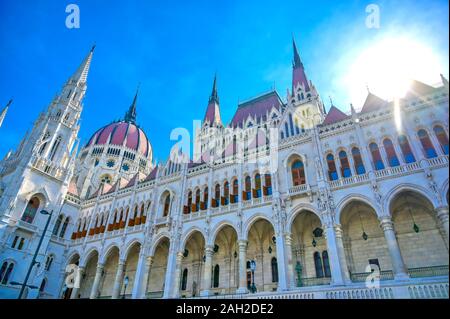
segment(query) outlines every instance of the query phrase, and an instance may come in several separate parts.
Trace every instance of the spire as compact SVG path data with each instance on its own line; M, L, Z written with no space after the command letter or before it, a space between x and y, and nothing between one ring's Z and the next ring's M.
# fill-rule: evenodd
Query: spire
M11 99L10 99L6 106L3 109L0 113L0 127L1 127L5 117L6 117L6 114L13 100Z
M135 124L136 120L136 109L137 99L139 92L140 84L138 84L137 90L132 103L129 108L125 115L124 120L124 121L129 122Z
M294 54L293 67L292 88L292 92L293 96L295 94L294 90L298 85L302 85L304 87L305 91L305 92L310 91L310 87L307 79L303 64L301 61L296 44L294 38L293 39L293 48Z
M217 74L215 74L214 79L212 91L211 95L209 99L209 102L215 101L218 105L219 104L219 100L217 88Z
M213 86L212 91L207 108L204 120L204 122L208 121L210 125L211 126L215 124L222 125L220 114L219 101L219 99L217 87L217 75L215 75L214 78Z
M87 82L87 78L92 58L96 45L94 44L91 49L90 51L86 56L81 64L76 71L71 77L69 81L77 83L85 84Z

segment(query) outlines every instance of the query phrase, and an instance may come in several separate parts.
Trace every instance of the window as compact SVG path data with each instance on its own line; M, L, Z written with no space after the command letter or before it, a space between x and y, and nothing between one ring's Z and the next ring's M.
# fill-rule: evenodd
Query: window
M5 261L0 269L0 283L4 285L8 284L9 280L11 276L12 270L13 272L14 264L11 262L9 263Z
M40 293L44 292L46 286L47 280L44 278L41 283L40 288L39 286L39 291Z
M45 270L48 271L49 271L53 262L54 257L52 256L54 255L49 255L46 260L45 265Z
M322 256L324 271L325 277L331 277L330 263L329 262L328 252L326 250L322 252Z
M337 180L338 178L334 157L331 153L326 156L328 168L328 176L330 180L330 181Z
M259 173L258 172L255 176L255 192L256 198L260 198L261 196L261 177Z
M25 239L23 238L21 238L17 249L20 250L22 250L24 245Z
M228 205L229 201L229 183L227 180L224 184L224 205Z
M195 205L196 211L199 211L200 205L200 189L197 189L195 197Z
M108 175L103 175L101 178L101 183L107 184L111 184L111 177Z
M408 140L405 135L400 135L398 138L398 140L404 159L406 163L412 163L416 161L409 144Z
M272 195L272 187L271 178L271 174L266 174L264 175L265 179L265 195L268 196Z
M70 219L71 218L67 217L66 218L60 232L59 236L60 238L64 238L66 232Z
M435 134L440 144L442 150L444 154L448 155L449 153L449 142L448 137L445 131L442 126L438 125L433 128Z
M273 283L278 282L278 269L277 258L273 257L271 260L271 265L272 281Z
M251 180L250 176L246 176L245 181L245 196L244 200L250 200L251 198Z
M63 215L59 215L56 221L54 226L52 234L56 236L58 232L61 225L63 219Z
M32 197L34 198L31 198L26 207L24 213L22 217L22 221L29 223L32 223L36 214L37 211L40 205L40 202L38 198L36 197Z
M427 132L423 129L422 129L418 131L418 135L424 151L425 153L426 158L432 158L437 157L437 154L435 150Z
M19 236L15 236L15 237L12 243L11 248L15 248L17 242L19 238Z
M313 256L314 257L314 261L316 274L316 278L322 278L324 277L322 261L321 256L319 252L315 252Z
M375 170L380 170L385 168L382 160L381 155L379 151L378 145L375 143L371 143L369 146L375 168Z
M218 288L219 286L220 270L220 268L218 264L216 264L213 271L213 288Z
M293 186L295 186L302 185L306 183L304 167L303 161L297 160L292 163L291 168Z
M207 186L204 190L204 209L207 209L208 207L208 198L209 200L208 195L208 188Z
M56 153L61 142L61 136L58 136L54 143L53 144L53 145L50 152L50 157L49 155L50 160L53 160Z
M362 159L361 154L359 148L355 147L353 147L352 150L352 154L354 162L355 170L357 175L365 174L365 168Z
M220 186L218 183L215 187L215 192L214 205L215 203L214 207L219 207L221 191L220 190Z
M128 171L130 168L129 164L126 163L122 165L122 169L125 171Z
M183 271L182 278L181 286L181 290L184 291L187 289L187 284L188 270L186 267Z
M113 160L108 160L107 163L107 167L111 168L115 165L115 161Z
M191 212L192 202L192 193L190 190L188 193L187 211L187 213L190 213Z
M237 203L238 201L238 194L239 190L238 179L235 179L233 182L233 193L232 195L234 199L234 203Z
M167 194L165 198L163 212L163 216L165 217L169 215L170 205L170 194Z
M345 151L341 151L339 152L339 156L341 167L341 173L343 177L349 177L352 175L351 172L350 165L348 159L347 154Z
M397 156L395 150L394 146L391 140L387 138L383 141L383 143L388 159L389 165L392 167L399 166L400 164Z

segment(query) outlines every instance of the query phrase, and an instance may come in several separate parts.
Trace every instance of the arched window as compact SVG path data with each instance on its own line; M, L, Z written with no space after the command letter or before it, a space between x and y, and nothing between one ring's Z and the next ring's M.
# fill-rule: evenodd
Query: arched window
M303 162L299 160L295 160L292 164L291 166L291 170L293 186L295 186L302 185L306 183L304 166Z
M351 171L350 166L346 152L342 150L342 151L339 152L339 156L341 167L341 173L343 177L350 177L351 175Z
M208 199L209 201L208 195L209 197L208 193L209 191L207 186L204 190L204 199L203 203L205 211L208 207Z
M273 283L278 282L278 269L277 258L273 257L271 260L271 265L272 281Z
M437 154L431 141L427 132L423 129L422 129L418 131L418 135L423 148L424 149L426 158L432 158L437 157Z
M256 198L260 198L261 196L261 177L259 173L258 172L255 176L255 196Z
M39 291L40 293L44 292L46 286L47 280L44 278L41 283L40 288L39 286Z
M35 217L37 211L40 205L40 202L38 198L36 197L32 197L34 198L31 198L26 207L24 213L22 217L22 221L29 223L32 223Z
M218 264L216 264L213 271L213 288L218 288L219 286L220 270L220 268Z
M408 140L405 135L400 135L398 138L398 140L404 159L406 163L412 163L416 161L409 144Z
M61 142L61 136L58 136L56 140L55 140L51 149L49 157L51 161L52 160L53 160L56 153Z
M239 201L238 197L239 187L238 183L239 183L238 179L235 179L233 182L233 195L232 193L233 198L233 202L236 203Z
M20 250L22 250L24 245L25 239L26 238L21 238L17 249Z
M59 229L61 225L63 219L63 215L59 215L55 223L53 230L53 235L57 236Z
M385 138L387 139L384 139L383 144L388 158L389 166L394 167L399 166L400 164L397 156L395 150L394 146L392 142L389 138Z
M440 144L442 150L444 154L448 155L449 153L449 142L448 137L445 131L442 126L438 125L433 128L433 129L436 136Z
M190 190L188 193L187 211L187 213L191 213L192 201L192 193Z
M330 181L337 180L338 178L334 157L331 153L326 156L328 168L328 176L330 180Z
M322 261L321 256L319 252L315 252L313 256L314 256L314 261L316 273L316 278L322 278L324 277Z
M371 143L369 146L370 151L372 156L373 162L376 170L380 170L385 168L382 160L381 155L379 151L378 145L375 143Z
M325 277L331 277L330 263L329 262L328 252L326 250L322 252L322 256L324 271Z
M245 181L245 193L244 191L245 196L244 200L250 200L251 198L251 180L250 176L246 176Z
M71 218L67 217L66 218L61 229L59 236L60 238L64 238L66 232L70 219Z
M181 288L182 291L185 291L187 287L188 270L186 267L183 271L182 277Z
M200 189L197 189L195 197L195 205L196 211L199 211L200 207Z
M265 181L265 190L264 195L268 196L272 195L272 189L271 174L268 173L264 175Z
M228 205L229 203L229 196L230 198L229 189L229 182L227 181L225 181L224 186L224 196L223 203L224 205Z
M355 170L358 176L359 175L364 174L366 173L359 148L355 147L353 147L352 150L352 154L354 162Z
M12 263L4 262L0 270L0 283L4 285L8 284L10 278L13 270L14 268L14 264Z
M215 192L214 205L213 207L219 207L220 199L221 195L220 184L216 184L215 188Z
M163 212L163 216L165 217L169 215L170 207L170 194L167 194L165 198Z
M48 271L49 271L53 262L54 257L52 256L54 255L51 255L47 256L47 258L45 264L45 270Z

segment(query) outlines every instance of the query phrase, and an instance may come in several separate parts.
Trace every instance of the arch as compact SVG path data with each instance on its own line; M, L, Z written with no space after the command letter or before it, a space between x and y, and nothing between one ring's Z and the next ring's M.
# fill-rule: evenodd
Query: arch
M201 235L205 243L207 243L208 242L206 237L202 229L201 229L197 226L193 226L186 231L184 236L182 236L183 240L182 241L182 245L180 246L183 250L185 248L187 243L192 236L193 235L197 232L199 232Z
M346 207L348 204L354 201L360 201L366 204L372 208L376 213L378 205L370 198L366 196L359 194L349 194L340 200L336 206L336 213L335 220L339 222L340 223L342 223L341 218L342 212Z
M303 162L304 163L306 162L306 158L301 154L297 152L294 150L292 150L288 155L285 160L283 164L285 169L288 169L292 163L296 160L299 160Z
M93 247L88 250L88 251L80 260L80 265L81 267L85 267L89 261L95 254L96 253L100 259L100 255L98 249L95 247Z
M153 240L154 244L151 246L149 254L150 256L154 256L156 250L163 240L167 239L170 246L171 241L170 240L170 234L166 232L164 232L160 234Z
M232 221L226 220L220 222L214 227L210 237L211 240L206 243L209 245L214 245L215 242L218 234L219 234L221 230L227 226L229 226L237 233L235 234L239 234L235 226Z
M123 254L123 255L121 259L125 260L128 258L129 252L133 249L135 245L139 245L140 249L142 248L142 244L141 240L134 238L136 239L133 239L124 246L125 248L122 250Z
M443 126L444 125L437 124L433 126L433 132L434 132L439 143L442 151L445 155L448 155L449 153L449 140L446 132Z
M101 255L100 259L99 257L99 262L101 263L105 263L110 254L112 253L114 249L117 249L119 257L121 252L121 251L118 244L114 242L113 242L105 249Z
M249 231L250 231L255 222L262 219L267 221L273 228L274 230L276 229L273 222L268 216L261 214L255 214L257 215L254 215L249 219L245 223L243 235L246 237L242 238L243 239L247 240L248 238Z
M21 219L23 221L31 224L34 220L39 209L42 205L41 201L38 196L34 195L27 201L27 204L23 212Z
M80 261L81 257L80 252L79 254L78 250L76 250L72 252L66 260L66 266L71 264L75 263L75 259L76 260Z
M433 208L439 207L439 202L435 196L422 186L415 184L405 184L405 183L396 186L392 189L386 194L384 203L383 207L384 209L383 211L390 215L390 207L393 201L399 193L406 191L410 191L414 193L417 193L425 197L431 204Z
M422 128L417 131L417 135L422 146L422 149L426 158L432 158L437 157L437 154L434 146L430 138L430 136L427 130Z
M292 225L296 218L299 214L305 211L311 212L318 217L321 223L323 224L323 220L318 212L316 207L311 204L306 203L302 203L295 206L295 207L291 209L288 215L288 219L286 225L289 230L292 228Z

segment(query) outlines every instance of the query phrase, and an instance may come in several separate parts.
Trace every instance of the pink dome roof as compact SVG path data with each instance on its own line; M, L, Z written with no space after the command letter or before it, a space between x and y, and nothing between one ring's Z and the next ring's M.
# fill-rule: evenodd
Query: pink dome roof
M143 130L132 123L123 121L119 121L110 124L98 130L90 139L86 147L93 145L104 145L106 144L122 146L123 145L140 153L148 158L151 158L151 146L147 137Z

